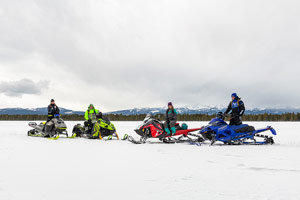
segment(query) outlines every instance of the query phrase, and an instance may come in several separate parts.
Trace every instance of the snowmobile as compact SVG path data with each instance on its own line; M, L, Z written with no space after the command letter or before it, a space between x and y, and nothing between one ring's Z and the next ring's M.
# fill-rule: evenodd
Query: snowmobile
M80 124L75 125L72 132L73 133L72 137L82 137L90 139L98 139L102 140L104 138L107 140L111 140L115 138L115 139L119 140L119 137L116 131L116 129L113 123L111 123L109 119L105 116L101 116L101 118L98 118L96 123L93 125L92 129L90 129Z
M255 129L254 127L247 124L235 125L229 125L224 121L225 115L218 113L217 117L211 120L208 125L204 127L199 132L205 140L209 140L212 146L217 141L227 144L231 145L236 144L238 145L243 144L275 144L272 136L263 135L259 134L266 131L270 131L273 135L277 134L275 130L270 126L260 129Z
M66 135L67 138L68 136L67 127L63 119L59 117L61 116L60 115L56 115L52 120L48 122L50 126L46 126L47 123L46 122L42 122L39 124L38 124L35 122L29 122L29 124L28 125L34 129L29 130L28 132L28 136L39 137L45 137L51 139L58 139L60 135ZM48 129L50 130L45 130Z
M150 138L157 138L161 141L165 143L181 143L185 142L194 143L201 142L204 140L200 136L196 134L192 134L191 132L198 131L202 128L188 129L188 125L184 123L180 126L179 122L175 125L176 131L176 133L172 135L168 135L165 131L164 124L158 119L154 119L152 115L148 114L141 125L135 130L136 133L141 136L140 140L136 140L131 136L128 137L128 141L129 141L135 144L141 144L146 143L146 140ZM180 136L175 138L174 136Z

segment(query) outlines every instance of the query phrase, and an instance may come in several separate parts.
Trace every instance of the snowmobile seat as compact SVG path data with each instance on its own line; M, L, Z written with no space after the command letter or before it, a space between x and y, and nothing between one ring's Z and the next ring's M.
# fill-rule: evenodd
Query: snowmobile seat
M179 123L176 123L175 126L176 130L183 130Z
M255 131L255 128L252 126L247 125L249 124L242 124L240 125L230 125L229 127L237 133L244 133L251 132Z

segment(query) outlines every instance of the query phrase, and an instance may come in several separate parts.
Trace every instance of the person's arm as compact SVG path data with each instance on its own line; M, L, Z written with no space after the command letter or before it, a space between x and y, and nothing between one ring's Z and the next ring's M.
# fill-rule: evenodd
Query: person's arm
M48 108L48 115L53 115L53 107L49 105Z
M174 108L174 116L173 117L176 122L177 120L177 112Z
M230 111L232 107L231 106L231 102L230 102L226 111L225 110L225 114L228 114Z
M245 106L243 102L244 101L240 101L240 116L243 116L245 111Z
M166 117L166 121L169 121L168 113L168 109L167 108L165 119Z
M84 119L85 117L85 120L89 120L89 115L87 110L85 113Z
M60 114L60 110L58 106L56 106L56 111L57 113L55 114Z
M53 108L50 104L48 107L48 117L47 121L48 121L54 117Z

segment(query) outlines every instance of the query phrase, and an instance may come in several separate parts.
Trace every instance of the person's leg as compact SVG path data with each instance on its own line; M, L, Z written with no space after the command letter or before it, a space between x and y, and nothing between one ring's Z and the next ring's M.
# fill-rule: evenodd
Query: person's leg
M242 124L241 117L237 116L235 119L235 125L241 125Z
M94 138L95 139L99 138L102 139L102 138L100 130L100 124L98 123L96 123L92 125L91 134Z
M234 118L230 118L229 126L230 125L235 125L235 121Z
M54 124L52 120L48 122L45 124L45 136L47 136L51 137L52 135L52 133L51 132Z
M171 129L172 135L175 135L176 131L175 125L176 123L176 121L170 121L170 125L169 123Z
M242 124L241 120L239 116L236 116L230 119L230 125L241 125Z
M169 135L170 135L169 123L166 121L164 124L164 129L168 136Z

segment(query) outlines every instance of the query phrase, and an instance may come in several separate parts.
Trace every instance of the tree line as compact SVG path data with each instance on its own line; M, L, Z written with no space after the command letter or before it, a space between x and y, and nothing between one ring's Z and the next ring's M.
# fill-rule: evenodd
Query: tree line
M274 114L270 114L264 113L266 114L257 114L247 115L243 116L243 121L300 121L300 113L296 113ZM3 121L43 121L47 119L47 116L43 115L0 115L0 120ZM201 114L178 114L178 121L209 121L217 115ZM132 115L112 114L108 114L107 117L112 121L142 121L146 116L146 114ZM62 118L67 121L84 121L84 117L82 115L74 114L72 115L63 115ZM154 118L163 120L165 119L164 115L155 115ZM228 116L226 120L230 120Z

